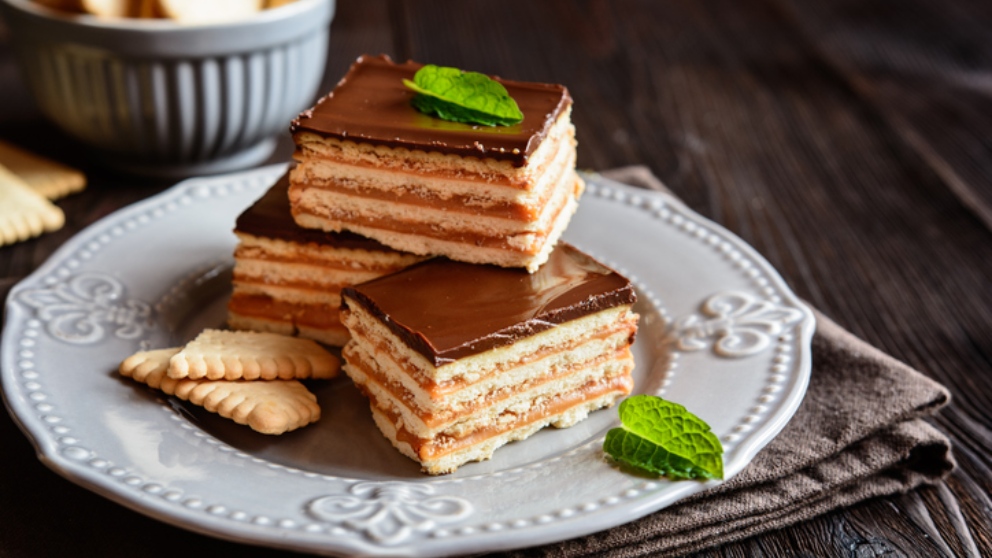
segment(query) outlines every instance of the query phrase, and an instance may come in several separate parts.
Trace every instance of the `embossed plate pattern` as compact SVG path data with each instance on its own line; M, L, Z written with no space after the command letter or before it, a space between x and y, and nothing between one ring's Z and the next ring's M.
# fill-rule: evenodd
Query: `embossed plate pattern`
M172 346L191 338L200 328L223 325L235 239L231 231L235 217L270 185L285 167L275 166L239 174L186 181L160 195L117 212L79 234L9 294L0 363L5 402L48 466L83 486L152 517L193 530L232 540L332 555L434 556L522 547L583 535L632 520L715 484L644 479L620 472L601 455L602 436L617 422L615 410L599 411L571 429L542 431L530 439L504 447L488 462L466 465L453 475L433 479L420 474L415 464L391 448L372 423L366 402L345 378L312 385L325 411L320 423L274 440L117 377L116 365L140 348ZM637 392L657 393L685 405L708 422L726 446L725 471L733 477L781 430L799 405L808 384L813 317L772 268L745 243L668 196L634 189L594 176L565 238L626 274L639 287L641 326L635 346Z

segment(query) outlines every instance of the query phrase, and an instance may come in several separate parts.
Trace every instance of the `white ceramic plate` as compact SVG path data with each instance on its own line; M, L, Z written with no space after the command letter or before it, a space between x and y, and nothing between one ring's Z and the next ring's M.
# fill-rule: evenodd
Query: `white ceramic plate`
M177 345L204 328L223 325L235 239L231 231L235 217L270 185L285 168L277 166L228 176L189 180L162 194L122 210L83 231L9 294L2 350L2 383L7 407L36 446L41 460L67 478L133 509L181 527L232 540L324 554L434 556L514 548L570 538L628 522L715 484L645 479L623 473L603 458L601 437L618 422L615 410L603 410L568 430L549 429L499 450L491 461L463 466L454 475L432 478L420 474L417 465L395 451L374 427L366 402L345 378L314 385L325 414L318 424L280 437L267 437L118 377L117 363L138 349ZM642 321L635 347L637 392L657 393L686 406L710 424L725 446L725 474L733 477L781 430L799 405L808 383L813 318L770 266L749 246L672 198L588 176L589 186L565 238L629 276L639 288Z

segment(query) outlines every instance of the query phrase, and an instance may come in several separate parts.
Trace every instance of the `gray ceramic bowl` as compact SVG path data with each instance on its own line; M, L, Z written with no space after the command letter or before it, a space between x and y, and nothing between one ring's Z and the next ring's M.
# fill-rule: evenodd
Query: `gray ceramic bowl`
M253 166L269 157L276 143L274 135L287 129L292 118L314 101L325 65L329 27L335 8L335 0L302 0L248 19L223 24L187 26L164 20L106 19L55 12L27 0L0 0L0 11L7 25L24 76L42 112L62 129L90 147L110 166L141 174L174 176L216 173Z

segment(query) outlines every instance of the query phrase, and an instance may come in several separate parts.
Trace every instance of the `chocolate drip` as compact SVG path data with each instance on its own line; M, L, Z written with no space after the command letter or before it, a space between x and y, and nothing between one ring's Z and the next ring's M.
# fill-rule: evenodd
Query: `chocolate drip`
M291 214L288 193L289 182L287 173L250 207L240 214L236 221L235 231L262 237L272 238L301 243L314 243L343 248L359 249L373 251L394 251L378 242L350 232L336 233L304 228L296 224Z
M361 56L332 92L318 101L316 106L302 113L291 124L292 133L305 131L328 137L380 145L509 161L516 167L525 167L529 156L540 144L558 117L572 102L567 89L560 85L511 81L494 78L505 86L524 114L524 122L511 126L488 126L451 122L421 113L411 106L410 101L415 94L402 83L402 79L411 79L422 64L409 61L398 65L386 56Z
M415 265L397 273L344 289L342 293L349 304L353 301L374 315L410 346L437 366L512 343L566 322L610 308L634 303L637 294L627 279L568 244L560 243L543 266L535 273L529 274L524 270L469 264L438 258Z

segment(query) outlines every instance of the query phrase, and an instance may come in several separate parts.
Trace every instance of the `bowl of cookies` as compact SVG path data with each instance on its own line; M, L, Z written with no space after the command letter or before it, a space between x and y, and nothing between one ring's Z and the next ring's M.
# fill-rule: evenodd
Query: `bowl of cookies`
M0 0L0 15L6 24L23 77L43 114L64 131L88 147L107 166L139 175L176 177L218 173L254 166L267 159L275 147L277 134L286 131L286 122L314 101L324 71L330 22L336 9L334 0L45 0Z

